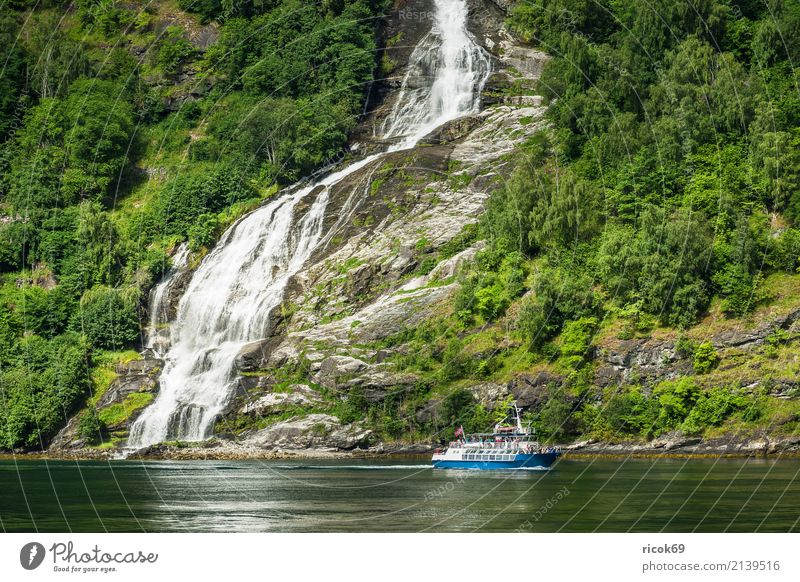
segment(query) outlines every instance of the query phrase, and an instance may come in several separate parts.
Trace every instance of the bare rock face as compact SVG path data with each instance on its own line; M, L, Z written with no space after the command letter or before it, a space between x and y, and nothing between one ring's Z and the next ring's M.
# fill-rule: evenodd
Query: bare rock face
M692 373L692 360L677 353L673 341L636 339L638 340L619 340L604 348L598 355L599 365L597 369L595 379L598 385L602 387L627 383L634 377L639 381L647 385L664 380L674 379L680 376Z
M599 387L618 386L635 381L642 384L646 389L657 383L693 374L693 362L691 354L679 354L676 348L677 337L661 338L614 340L608 342L595 354L599 365L595 373L595 382ZM800 332L800 308L770 319L756 322L750 327L738 327L721 330L709 338L693 338L696 342L708 340L718 350L742 354L762 347L770 336L780 330L791 335ZM792 378L773 379L772 393L778 396L788 395L798 385ZM761 378L739 377L742 386L749 386L751 382L760 383Z
M373 432L356 424L342 424L337 417L325 414L312 414L302 418L296 418L278 423L248 436L242 443L246 446L263 448L287 450L310 449L333 450L349 450L368 447Z
M54 436L49 445L48 452L60 452L70 450L78 450L82 448L87 444L85 440L79 436L78 432L80 416L75 414L62 429Z
M508 387L505 385L493 383L483 383L467 388L477 402L489 410L493 410L497 403L505 399L510 393Z
M254 401L247 403L238 410L239 414L247 414L261 416L276 413L286 409L287 407L310 406L320 401L320 395L308 386L304 384L293 384L287 388L286 392L272 392L260 397Z
M649 446L655 449L673 450L694 445L702 440L698 437L685 436L681 431L674 431L662 435L650 441Z
M322 361L319 370L314 377L315 382L327 388L335 389L340 382L344 379L349 379L367 368L367 364L359 359L346 356L331 356Z
M156 392L158 388L158 377L163 366L163 361L156 358L144 358L140 360L135 360L117 367L117 377L96 404L101 409L115 403L122 403L129 394L141 392Z
M550 396L551 389L561 385L564 379L561 377L543 371L535 374L521 374L512 379L509 383L508 390L514 397L518 406L535 410L539 409L546 403Z

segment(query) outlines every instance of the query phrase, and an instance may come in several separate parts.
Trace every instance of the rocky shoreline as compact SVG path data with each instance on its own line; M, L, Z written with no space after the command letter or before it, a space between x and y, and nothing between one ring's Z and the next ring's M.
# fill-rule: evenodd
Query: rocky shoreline
M605 458L619 459L690 458L800 458L800 436L745 438L725 437L706 439L675 434L668 434L647 442L617 442L586 440L560 445L565 456L574 459ZM310 459L427 458L438 445L426 443L382 443L376 446L348 450L332 448L261 448L250 444L215 438L202 443L161 444L128 454L125 458L131 460L286 460ZM0 453L0 460L114 460L123 458L120 450L104 448L83 448L64 451Z

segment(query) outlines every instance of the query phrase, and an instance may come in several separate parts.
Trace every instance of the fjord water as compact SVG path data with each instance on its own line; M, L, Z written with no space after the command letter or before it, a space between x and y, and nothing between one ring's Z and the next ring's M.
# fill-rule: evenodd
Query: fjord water
M383 155L377 154L352 164L314 183L293 188L234 224L196 270L178 308L176 319L172 324L158 396L131 427L128 446L136 448L168 440L198 441L210 437L214 421L229 399L235 379L234 359L244 345L268 335L270 313L281 301L288 282L326 237L322 229L331 187ZM489 73L489 60L467 30L467 0L435 0L435 20L430 31L415 48L412 59L418 74L404 79L396 105L386 122L384 138L397 138L391 152L410 148L433 129L458 117L477 110L482 87ZM312 196L316 197L301 219L294 216L302 200Z
M787 532L800 530L800 460L693 459L615 460L561 460L549 471L456 471L431 469L424 458L386 460L93 462L89 461L0 461L0 524L4 531L252 532L259 531L300 532L418 532L422 531L635 532Z

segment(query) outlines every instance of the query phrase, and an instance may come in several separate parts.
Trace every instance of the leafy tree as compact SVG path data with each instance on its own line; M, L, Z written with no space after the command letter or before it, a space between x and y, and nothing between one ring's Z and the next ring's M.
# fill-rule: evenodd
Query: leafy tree
M29 34L24 35L23 40L28 58L28 83L32 91L42 100L63 95L67 92L71 82L80 76L90 74L90 66L83 47L78 41L72 39L62 30L61 17L57 12L43 11L45 12L34 12Z
M24 71L24 55L16 40L19 30L19 25L15 14L9 11L4 4L0 9L0 61L3 65L0 69L0 144L6 140L22 110L22 90L25 84Z
M20 447L41 449L73 412L79 401L89 392L89 348L84 338L76 334L67 333L48 341L35 335L25 338L20 344L19 356L12 366L0 372L0 385L4 405L0 409L0 446L8 449Z
M80 331L87 336L92 345L105 349L120 349L130 345L139 339L139 321L134 303L125 297L117 290L106 287L98 286L86 292L80 301L80 310L76 312L71 323L72 328Z
M517 326L531 349L537 349L554 336L561 328L565 321L593 315L598 307L598 298L592 289L591 280L586 277L569 273L559 268L549 268L539 272L534 283L532 298L523 303L517 319Z

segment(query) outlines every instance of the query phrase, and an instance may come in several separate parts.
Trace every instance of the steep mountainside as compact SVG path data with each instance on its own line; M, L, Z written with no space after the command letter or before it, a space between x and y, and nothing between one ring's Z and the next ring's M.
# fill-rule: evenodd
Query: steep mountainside
M189 40L243 76L219 102L238 122L220 120L217 106L204 106L190 119L176 119L187 103L203 101L226 76L204 60L180 65L160 87L176 108L158 123L176 123L175 133L155 125L135 168L151 176L147 184L123 193L112 219L132 232L152 232L165 213L165 231L147 247L163 267L96 281L106 294L136 287L142 331L138 338L88 347L90 378L46 439L11 445L63 455L141 454L176 457L429 451L460 426L481 431L502 418L512 400L523 407L542 439L584 452L780 454L800 452L800 240L793 217L795 108L788 68L794 45L767 55L768 17L737 2L709 2L706 29L667 2L655 4L676 33L667 39L651 26L646 5L595 10L584 2L469 0L468 30L492 68L480 87L480 107L430 130L411 147L402 148L407 135L390 129L399 118L407 128L419 108L403 109L410 93L430 91L439 64L415 57L447 0L397 0L392 7L358 1L300 24L318 31L367 11L375 15L373 72L345 78L344 68L308 87L298 81L285 96L275 80L281 68L268 57L276 41L265 41L258 58L221 54L263 24L269 35L283 29L264 15L192 15L170 7L170 18L191 22ZM170 389L177 343L193 339L191 326L174 333L193 292L196 311L219 309L214 296L225 284L204 268L225 245L235 259L232 230L274 207L274 216L253 227L253 237L269 236L283 207L285 246L293 251L282 263L246 253L247 280L230 287L229 311L213 345L193 346L190 375L224 369L214 403L174 401L159 437L143 438L143 421ZM283 116L293 119L336 77L341 98L314 104L315 117L291 129L288 143L277 143L275 125ZM44 259L35 271L7 270L37 288L63 288L66 275L48 273ZM370 31L361 27L357 50L337 35L323 37L345 56L372 50ZM181 155L180 172L192 172L218 155L222 168L187 179L159 176ZM205 207L173 215L165 209L206 192ZM788 1L774 24L794 31L800 12ZM98 293L91 284L74 299L88 312ZM651 60L643 63L625 30L634 30ZM221 186L228 171L249 170L235 187ZM730 79L742 91L739 106L724 99ZM305 46L298 72L309 66L320 46ZM233 336L237 324L257 320L256 335L241 334ZM275 287L268 306L245 299ZM315 181L338 170L346 174L329 184ZM276 192L302 175L313 175L282 194ZM151 152L162 129L166 153ZM240 157L225 157L230 144L240 149ZM767 110L774 111L774 128L763 121ZM140 207L155 213L135 220Z

